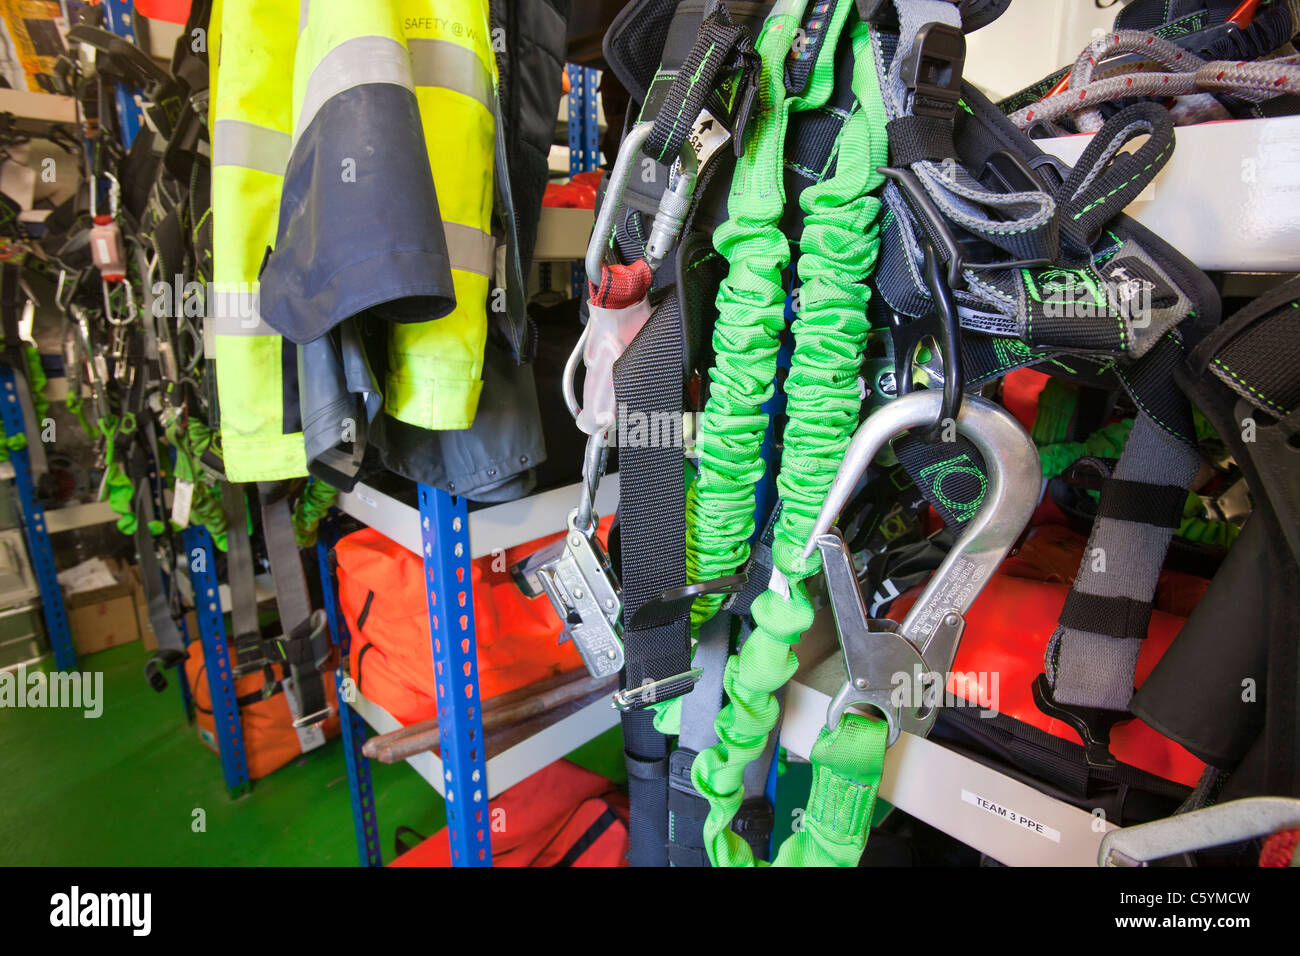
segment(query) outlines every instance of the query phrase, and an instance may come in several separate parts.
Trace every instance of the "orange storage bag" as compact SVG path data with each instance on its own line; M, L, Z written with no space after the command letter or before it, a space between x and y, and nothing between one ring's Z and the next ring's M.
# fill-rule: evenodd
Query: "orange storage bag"
M628 850L627 799L610 780L565 760L556 761L510 788L490 802L487 817L481 824L489 831L494 866L526 867L531 866L627 866L626 855ZM450 866L452 862L448 834L445 828L396 858L390 866Z
M372 529L366 527L341 539L335 546L341 607L351 634L350 670L359 692L404 724L435 717L433 661L423 563L415 554ZM555 534L470 562L480 697L484 700L584 666L572 642L557 643L563 626L546 597L530 599L520 591L507 568L562 536ZM599 534L603 541L612 522L612 515L601 522Z
M303 753L298 733L292 726L292 718L286 695L280 690L264 700L262 695L265 679L262 670L236 678L235 688L250 779L260 779L291 762ZM215 753L219 753L211 695L201 641L190 642L185 668L195 706L200 739ZM323 724L327 739L337 736L340 731L337 696L333 671L325 668L320 675L332 715ZM282 679L281 666L272 664L276 680ZM232 649L231 660L235 660Z

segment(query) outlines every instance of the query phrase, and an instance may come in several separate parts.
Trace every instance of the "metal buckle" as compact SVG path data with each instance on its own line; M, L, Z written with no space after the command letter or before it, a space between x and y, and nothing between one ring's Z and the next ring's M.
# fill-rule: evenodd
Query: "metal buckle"
M572 640L592 677L601 678L617 673L623 667L624 657L620 622L622 610L621 591L607 555L594 533L585 532L577 525L578 513L576 509L568 517L568 531L563 539L531 555L511 568L511 574L522 592L528 597L547 596L565 625L560 641Z
M655 681L646 681L637 687L620 689L613 697L613 706L622 712L641 708L680 696L688 692L704 673L701 668L693 668L681 673Z
M930 390L903 396L872 413L855 434L803 551L806 558L820 548L847 673L846 680L828 707L827 726L834 729L849 706L866 703L883 714L889 725L889 743L893 743L902 729L924 737L939 713L925 698L943 690L964 628L964 616L1016 540L1036 505L1041 472L1037 449L1023 427L1006 410L974 395L965 401L956 423L959 431L973 442L990 468L988 500L977 512L902 623L869 620L842 538L830 528L875 456L894 435L932 422L942 406L942 396ZM918 688L923 699L898 699L899 679L917 682L917 674L934 676L935 689Z
M309 727L329 719L333 712L327 705L325 708L313 714L301 718L295 719L292 723L293 729L299 729Z

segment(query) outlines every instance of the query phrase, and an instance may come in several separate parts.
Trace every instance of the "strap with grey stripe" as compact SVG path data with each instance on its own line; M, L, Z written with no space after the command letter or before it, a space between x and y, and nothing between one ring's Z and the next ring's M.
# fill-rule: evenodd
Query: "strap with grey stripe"
M1159 575L1189 488L1201 464L1196 449L1159 426L1144 412L1140 412L1114 471L1105 486L1081 566L1045 654L1045 672L1057 705L1126 712L1133 692L1137 657L1146 634Z

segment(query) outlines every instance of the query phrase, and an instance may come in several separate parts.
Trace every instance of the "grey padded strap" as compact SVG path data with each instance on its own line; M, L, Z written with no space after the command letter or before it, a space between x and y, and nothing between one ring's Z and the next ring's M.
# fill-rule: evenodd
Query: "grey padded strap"
M246 665L253 663L248 652L260 639L252 548L248 531L246 495L242 486L228 482L221 482L222 506L228 518L227 533L227 573L231 594L231 608L234 644L244 658L240 663Z
M258 485L262 517L262 529L276 591L276 598L282 633L287 636L308 620L311 613L310 599L292 521L292 517L286 483L269 482Z
M1126 711L1133 692L1135 670L1160 572L1174 531L1172 527L1119 519L1099 512L1060 624L1050 639L1045 656L1045 672L1058 704ZM1146 414L1140 412L1111 478L1136 485L1189 487L1201 465L1196 449L1159 426ZM1130 623L1124 634L1112 624L1128 608ZM1098 620L1094 630L1080 626L1082 618L1091 616ZM1103 621L1105 608L1117 609L1109 615L1110 627ZM1071 600L1085 610L1071 614Z

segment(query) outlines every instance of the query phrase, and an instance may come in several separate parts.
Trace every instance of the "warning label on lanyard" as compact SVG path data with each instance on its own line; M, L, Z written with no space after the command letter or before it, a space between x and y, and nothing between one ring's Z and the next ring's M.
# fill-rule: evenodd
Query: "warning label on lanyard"
M962 788L961 794L963 802L969 803L1022 829L1039 835L1056 843L1061 843L1061 833L1045 824L1038 821L1005 805L985 798Z
M731 132L706 108L702 110L687 137L697 155L699 168L704 169L715 154L731 140Z

